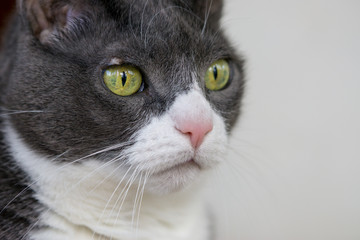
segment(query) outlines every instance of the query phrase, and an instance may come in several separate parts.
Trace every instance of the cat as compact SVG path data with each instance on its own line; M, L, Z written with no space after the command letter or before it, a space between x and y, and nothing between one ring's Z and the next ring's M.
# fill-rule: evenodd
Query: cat
M34 240L81 239L206 240L214 238L210 215L202 195L203 184L218 164L225 161L226 147L230 132L240 115L240 109L244 88L243 60L235 52L224 35L220 25L223 2L218 0L18 0L17 12L12 19L5 36L0 58L0 104L1 109L0 164L0 240L29 239Z

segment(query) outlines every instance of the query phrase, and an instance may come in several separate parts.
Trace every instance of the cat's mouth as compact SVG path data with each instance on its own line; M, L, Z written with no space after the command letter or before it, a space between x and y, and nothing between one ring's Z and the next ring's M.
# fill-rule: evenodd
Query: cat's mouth
M150 192L162 195L177 191L182 189L187 186L200 176L200 172L203 167L195 160L191 158L191 159L173 164L163 168L159 169L152 174L147 183L147 188Z
M193 159L189 159L188 161L177 164L168 168L162 170L155 173L155 175L160 175L171 172L176 172L183 173L184 171L188 171L192 170L192 171L196 170L200 171L201 170L201 166Z

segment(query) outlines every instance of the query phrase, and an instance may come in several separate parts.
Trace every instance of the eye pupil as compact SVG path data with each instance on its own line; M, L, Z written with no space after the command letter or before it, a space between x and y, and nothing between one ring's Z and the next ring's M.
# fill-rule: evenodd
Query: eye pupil
M221 60L216 61L211 65L209 67L206 72L204 80L205 80L205 84L207 89L213 91L218 91L224 89L229 81L230 77L230 67L228 61L224 59L219 59Z
M141 86L143 85L142 77L141 73L138 68L128 65L113 65L115 66L110 66L104 71L103 76L103 80L107 88L113 93L120 96L129 96L144 90Z
M125 71L121 73L122 77L121 80L122 78L122 85L125 86L127 80L127 76L125 72Z
M218 75L218 71L216 66L214 66L213 71L214 76L215 80L217 79Z

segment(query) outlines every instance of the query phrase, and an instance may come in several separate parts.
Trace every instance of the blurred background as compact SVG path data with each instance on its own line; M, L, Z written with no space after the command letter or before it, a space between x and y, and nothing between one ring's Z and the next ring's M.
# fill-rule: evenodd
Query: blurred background
M333 240L360 240L360 0L227 0L224 13L223 26L234 45L247 59L247 92L244 102L242 117L234 133L229 151L230 155L214 182L217 187L213 198L215 207L218 211L219 239L228 240Z
M360 0L225 0L226 4L222 25L235 46L247 59L247 91L243 106L243 115L233 134L228 157L211 182L210 199L214 207L218 226L218 240L360 240L360 54ZM0 26L4 22L3 18L8 13L13 1L2 1L0 5Z

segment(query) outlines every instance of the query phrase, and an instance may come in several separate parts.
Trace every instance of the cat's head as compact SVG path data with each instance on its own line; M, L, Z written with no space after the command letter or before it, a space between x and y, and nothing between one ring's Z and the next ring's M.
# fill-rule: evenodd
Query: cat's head
M15 129L32 149L46 156L59 156L56 164L74 163L79 165L91 158L102 164L112 162L112 166L119 169L119 177L129 170L150 174L147 185L149 191L164 193L180 189L193 181L200 173L224 160L227 138L238 116L243 87L242 63L238 58L219 28L219 22L222 0L172 0L164 1L142 0L119 0L115 1L85 0L21 0L19 4L20 14L18 31L19 37L11 74L3 100L6 109L35 112L11 115L10 120Z

